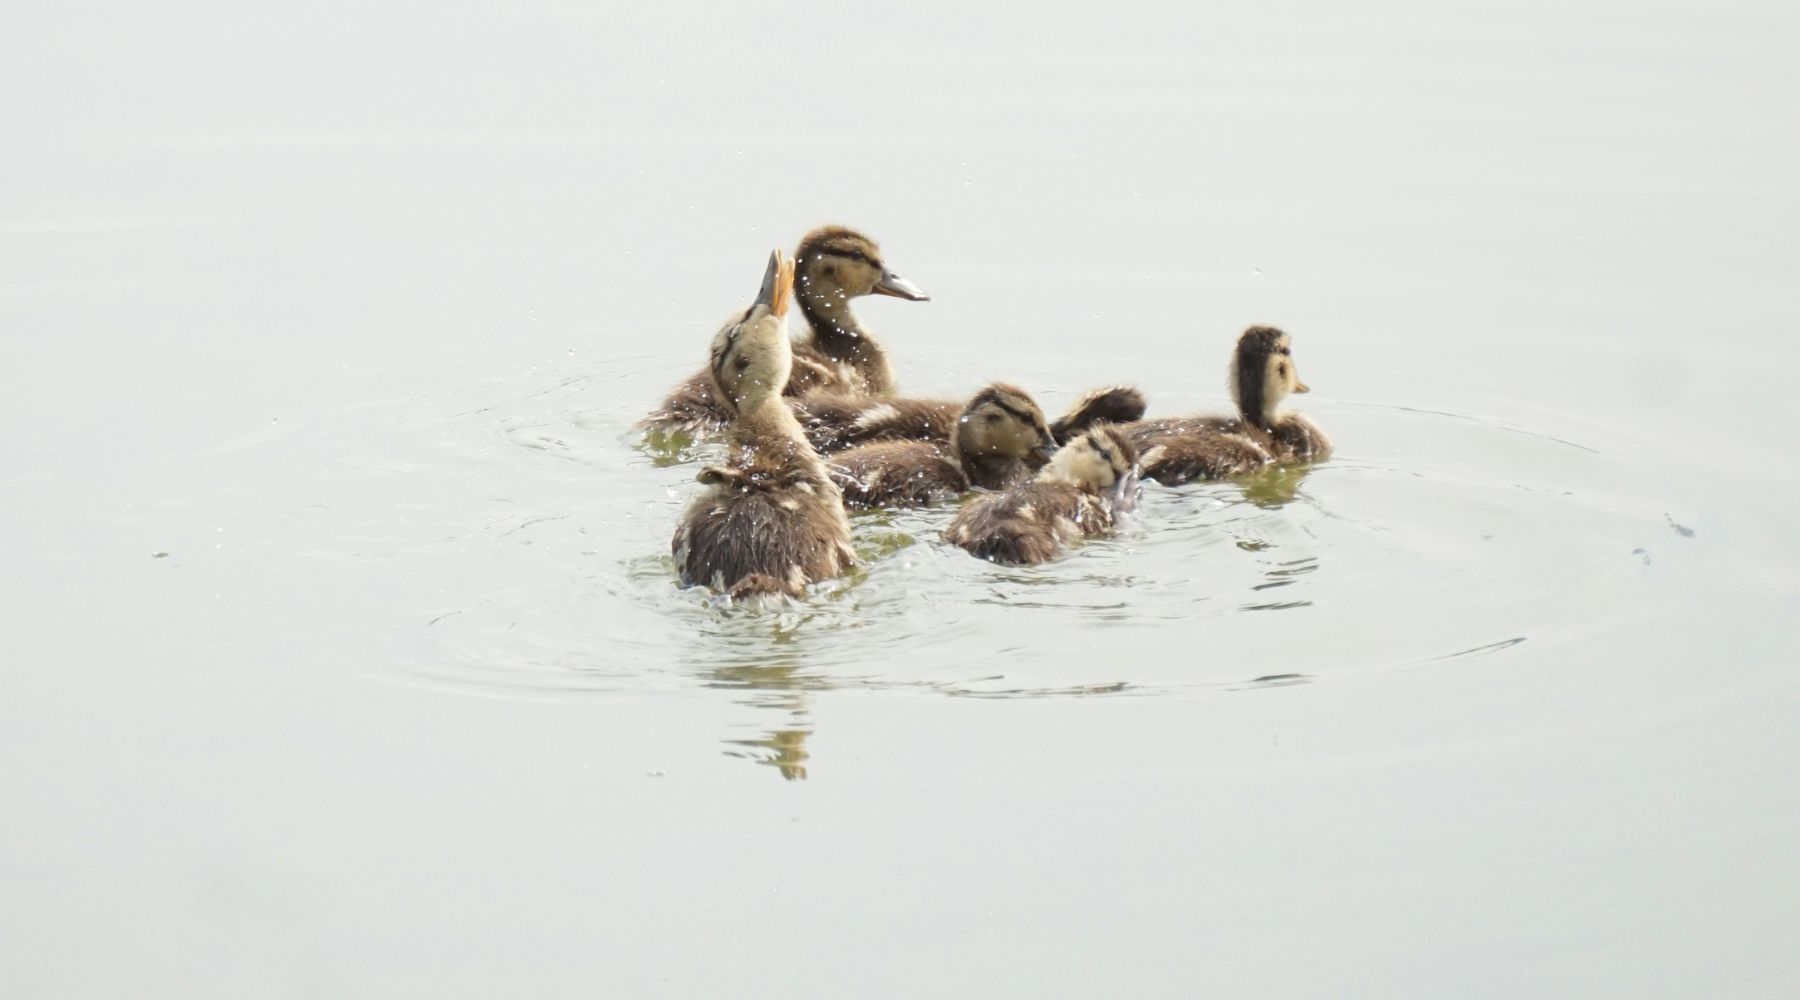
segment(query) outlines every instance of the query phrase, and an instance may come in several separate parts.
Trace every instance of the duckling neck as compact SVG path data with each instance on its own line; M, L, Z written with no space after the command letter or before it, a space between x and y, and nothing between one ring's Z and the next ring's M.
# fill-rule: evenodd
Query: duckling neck
M1244 424L1264 430L1272 429L1278 417L1277 400L1265 399L1264 388L1259 380L1246 378L1239 381L1237 394L1240 414Z
M847 298L829 292L795 295L801 311L812 330L812 344L818 351L835 360L849 364L861 375L870 394L888 394L893 391L895 378L886 352L858 321L850 310Z
M959 449L958 457L960 466L970 485L987 489L1003 489L1015 484L1022 461L1006 456L976 454Z
M823 462L806 437L802 427L792 410L781 396L772 394L745 405L728 431L733 443L756 451L759 455L792 466L799 466L812 473L820 480L829 480Z

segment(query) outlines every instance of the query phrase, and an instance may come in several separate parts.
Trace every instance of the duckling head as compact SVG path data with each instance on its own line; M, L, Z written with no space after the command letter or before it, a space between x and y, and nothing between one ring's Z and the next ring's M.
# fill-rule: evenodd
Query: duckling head
M1310 392L1310 388L1299 380L1287 333L1273 327L1252 326L1240 336L1234 357L1231 374L1231 389L1246 422L1267 428L1273 424L1280 402L1290 394Z
M1134 445L1112 424L1099 424L1082 433L1058 450L1039 475L1039 479L1067 482L1093 494L1110 496L1118 508L1129 509L1135 505L1138 484L1137 453Z
M713 340L710 352L710 372L718 396L736 413L742 413L771 398L779 398L789 379L792 366L792 351L786 328L787 300L794 281L794 263L778 250L772 253L756 300L740 315L725 323Z
M958 453L977 458L1019 459L1039 467L1055 453L1057 446L1045 416L1032 398L1018 387L1002 383L994 383L985 387L972 397L959 417L955 435Z
M814 230L803 237L796 252L796 295L804 301L825 309L853 298L873 294L889 295L912 301L926 301L930 298L924 291L886 266L879 248L872 240L858 232L842 226L826 226Z

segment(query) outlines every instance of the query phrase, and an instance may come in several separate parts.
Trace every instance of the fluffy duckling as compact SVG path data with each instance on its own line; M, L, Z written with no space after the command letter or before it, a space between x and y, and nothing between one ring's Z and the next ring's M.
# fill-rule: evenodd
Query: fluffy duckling
M967 412L965 401L947 399L859 397L833 393L818 393L790 401L811 443L823 454L880 441L925 441L955 448L957 433ZM1147 404L1140 390L1127 386L1110 386L1087 392L1048 428L1056 444L1064 443L1085 428L1101 422L1127 423L1143 417Z
M1008 564L1036 564L1055 557L1066 543L1082 537L1108 534L1114 527L1117 517L1135 507L1138 479L1135 448L1118 427L1102 424L1085 431L1059 450L1033 480L1002 493L979 496L964 506L946 529L943 537L979 557Z
M780 394L792 374L791 346L785 325L786 298L793 280L793 265L777 251L771 258L758 298L740 318L727 323L712 341L709 374L716 396L731 412L725 462L702 469L696 478L707 487L692 501L674 535L672 548L683 586L709 585L736 600L763 594L798 596L810 582L834 577L854 561L849 527L838 490Z
M794 296L812 332L793 346L790 378L782 390L792 397L819 390L855 395L891 395L895 389L894 374L886 352L851 312L849 300L871 294L889 295L912 301L928 301L929 296L917 286L885 267L877 244L859 233L840 226L824 226L805 235L796 251ZM655 431L697 434L718 431L730 420L729 408L717 398L710 373L702 370L679 384L638 426Z
M826 465L849 508L925 506L957 496L975 487L1002 491L1025 480L1056 451L1056 442L1043 414L1028 394L1014 386L995 382L974 395L962 409L946 441L906 440L876 441L835 454Z
M1313 461L1329 457L1331 444L1321 429L1303 414L1278 409L1281 401L1290 394L1311 391L1298 377L1288 335L1275 327L1251 326L1239 338L1230 372L1231 391L1240 411L1237 416L1213 415L1140 421L1123 429L1142 454L1142 476L1168 484L1241 475L1274 462Z

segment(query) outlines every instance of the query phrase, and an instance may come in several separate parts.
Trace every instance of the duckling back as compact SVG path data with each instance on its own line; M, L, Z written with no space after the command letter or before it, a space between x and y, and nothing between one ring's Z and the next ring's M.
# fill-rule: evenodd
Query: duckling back
M1098 498L1068 483L1032 481L1002 493L978 496L963 507L944 532L945 539L978 557L1002 564L1037 564L1054 558L1067 543L1087 535L1104 534L1112 528L1112 513Z
M1141 475L1170 486L1201 479L1222 479L1246 474L1274 461L1269 450L1241 431L1243 421L1225 417L1198 417L1143 421L1122 429L1141 453Z
M780 444L771 450L754 443L734 449L729 464L704 468L697 478L708 487L692 501L671 543L683 586L703 585L728 594L772 592L767 581L774 581L779 592L797 597L809 583L834 577L855 561L848 527L838 489L811 463L782 461ZM763 460L772 453L775 461Z
M922 507L948 500L968 489L968 480L960 465L938 443L923 441L880 441L838 453L827 460L827 470L839 488L847 508L898 507Z

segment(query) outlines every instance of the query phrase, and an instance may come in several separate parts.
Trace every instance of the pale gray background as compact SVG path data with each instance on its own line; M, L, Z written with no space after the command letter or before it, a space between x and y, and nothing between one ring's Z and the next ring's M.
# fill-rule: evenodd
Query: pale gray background
M15 4L0 42L1 620L10 645L0 716L0 987L7 996L772 996L1789 997L1800 991L1794 421L1800 17L1791 5L1575 4L924 5L310 5L272 14L229 4ZM1021 381L1052 410L1096 381L1137 380L1165 414L1220 405L1230 340L1248 322L1282 323L1340 457L1304 476L1147 492L1142 529L1037 572L997 571L936 542L945 511L858 521L867 572L784 615L724 615L674 587L665 547L695 470L637 450L627 427L700 358L715 323L754 291L766 253L824 220L864 226L932 303L868 302L909 390L958 394L993 376Z

